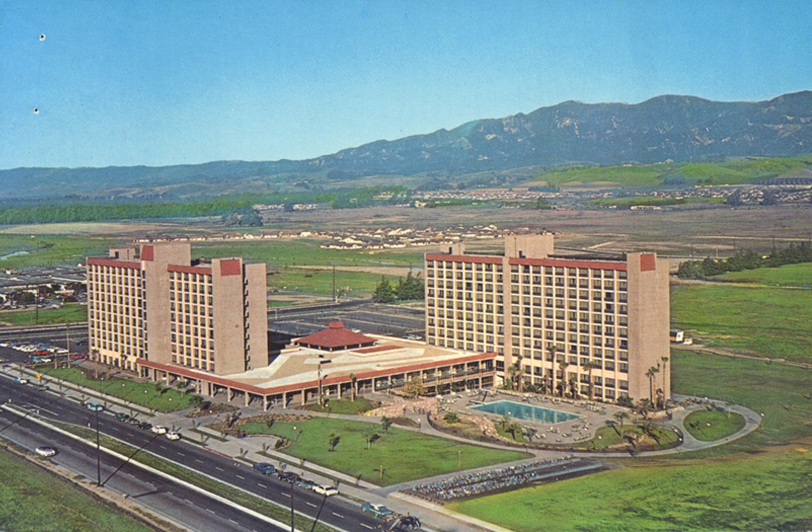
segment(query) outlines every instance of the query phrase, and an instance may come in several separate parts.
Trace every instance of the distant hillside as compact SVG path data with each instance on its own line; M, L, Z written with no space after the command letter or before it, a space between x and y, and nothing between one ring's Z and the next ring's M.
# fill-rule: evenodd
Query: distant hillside
M761 102L716 102L689 96L660 96L638 104L587 104L571 101L500 119L477 120L452 129L390 141L383 140L305 161L250 162L234 161L165 167L53 168L25 168L0 171L0 194L4 198L119 195L151 199L221 194L228 192L266 192L290 187L339 186L343 183L384 182L393 177L411 176L410 184L439 177L532 167L550 168L571 165L596 165L721 160L729 157L794 155L812 152L812 92L804 91Z

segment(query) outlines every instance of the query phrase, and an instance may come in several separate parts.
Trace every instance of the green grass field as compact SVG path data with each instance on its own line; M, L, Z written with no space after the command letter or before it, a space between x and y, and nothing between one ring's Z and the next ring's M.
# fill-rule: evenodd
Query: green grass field
M448 508L501 526L517 532L566 531L715 530L804 530L812 526L812 505L809 494L812 489L812 453L790 449L762 456L738 457L734 460L698 460L627 467L531 488L450 504Z
M633 206L661 206L680 205L703 204L721 204L726 201L722 198L687 198L679 199L650 196L634 196L632 197L610 198L595 200L591 200L588 204L606 207L613 206L620 208L629 208Z
M41 266L85 263L86 256L106 256L109 248L118 244L117 240L104 238L89 238L85 236L35 235L36 236L15 234L0 233L0 257L8 257L0 261L0 268L18 268L34 266ZM29 252L25 254L7 256L16 252Z
M789 157L775 157L749 158L712 162L688 163L662 163L646 165L625 165L569 168L557 170L544 170L534 177L534 181L547 183L551 186L592 184L602 183L630 187L653 186L662 185L666 178L681 178L687 183L700 183L717 185L746 183L778 176L790 172L807 168L812 158L811 154Z
M520 532L556 530L600 531L629 530L802 530L812 527L812 448L812 371L789 366L716 356L672 351L673 390L677 393L706 396L738 403L764 414L761 428L738 440L720 447L655 459L640 458L623 462L629 466L580 478L452 504L450 509Z
M671 317L673 326L683 329L706 345L727 347L757 355L802 362L812 362L812 290L804 290L720 284L680 285L672 287L671 298Z
M333 274L331 268L319 269L306 269L291 267L284 267L276 274L268 276L268 284L269 288L313 294L330 295L333 290ZM336 271L336 289L342 293L342 297L347 296L367 296L373 293L382 276L380 274L354 271ZM396 285L399 278L392 276L385 276L391 284Z
M717 277L721 280L732 281L746 283L750 283L768 286L808 288L812 287L812 263L802 263L800 264L792 264L774 268L762 268L737 272L730 272Z
M715 441L734 434L740 430L745 426L745 420L743 416L734 412L723 412L712 410L703 410L690 413L683 421L683 426L692 436L701 441Z
M377 407L377 404L361 397L356 397L355 401L340 399L330 400L325 407L317 404L309 405L306 408L313 411L324 412L347 415L358 415L373 409Z
M152 529L78 489L74 485L51 474L5 450L0 450L0 529L21 532L27 531L36 532L56 531L97 532L117 531L124 532L148 531Z
M53 377L57 377L81 386L102 392L108 395L114 396L144 407L164 412L172 412L191 407L190 401L194 395L193 393L184 394L177 389L164 387L159 392L154 383L140 383L122 379L94 380L90 379L80 370L76 368L52 368L46 367L38 370ZM90 399L91 403L96 399Z
M0 312L0 323L15 326L29 326L37 324L60 324L87 321L87 306L74 303L69 303L58 309L23 310L15 311L6 311Z
M247 433L270 433L289 438L293 443L283 452L319 464L377 484L388 485L430 476L521 459L527 456L522 452L497 450L466 444L392 427L385 434L380 424L329 418L315 418L307 421L294 423L276 422L270 429L263 423L251 423L240 426ZM328 437L331 433L338 435L341 439L333 452L329 452ZM381 437L368 448L367 439L375 433ZM384 469L382 481L380 471L381 465Z

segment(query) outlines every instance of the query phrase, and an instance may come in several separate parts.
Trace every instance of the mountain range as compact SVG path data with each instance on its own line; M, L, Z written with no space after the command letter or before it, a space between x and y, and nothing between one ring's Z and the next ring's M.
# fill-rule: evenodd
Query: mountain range
M731 157L793 155L812 151L812 91L802 91L759 102L717 102L690 96L659 96L637 104L611 103L589 104L572 101L498 119L479 119L454 128L390 141L382 140L308 160L296 161L286 160L263 162L223 161L194 165L87 168L22 168L0 171L0 194L6 198L86 197L119 196L150 198L180 198L236 192L256 192L284 190L297 186L341 187L346 185L419 183L434 179L474 174L482 171L500 172L579 165L604 165L674 161L720 160Z

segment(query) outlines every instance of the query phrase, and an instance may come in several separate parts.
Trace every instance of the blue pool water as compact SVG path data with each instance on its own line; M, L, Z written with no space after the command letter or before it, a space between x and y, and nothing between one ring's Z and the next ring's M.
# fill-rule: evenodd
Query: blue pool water
M472 409L502 416L506 415L517 419L552 424L568 421L580 417L579 415L561 411L509 401L502 400L471 407Z

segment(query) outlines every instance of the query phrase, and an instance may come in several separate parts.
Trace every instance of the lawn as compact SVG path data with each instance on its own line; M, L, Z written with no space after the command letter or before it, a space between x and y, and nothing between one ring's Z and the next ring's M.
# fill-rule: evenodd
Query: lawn
M692 436L701 441L715 441L734 434L740 430L745 426L745 420L743 416L737 413L728 411L724 412L713 410L702 410L690 413L683 421L683 426Z
M329 400L326 406L322 406L317 404L309 405L305 408L309 410L320 412L326 412L338 414L355 415L359 415L370 410L377 408L379 404L357 396L355 401L342 399Z
M520 532L548 530L803 530L812 527L812 452L808 452L812 442L812 371L790 366L716 356L672 351L673 390L677 393L705 396L741 404L763 414L762 426L753 433L726 445L705 450L652 459L639 459L623 462L629 466L584 477L451 504L450 509Z
M7 451L0 450L0 529L19 531L59 531L104 532L113 530L123 532L148 531L152 529L93 497L66 481Z
M163 386L159 389L155 383L142 383L113 378L102 380L89 379L83 371L76 368L41 368L40 371L54 377L60 378L72 383L123 399L128 402L162 412L172 412L191 407L190 402L195 395L191 393L184 394L179 390Z
M794 447L763 455L721 460L694 460L627 467L545 485L449 504L447 508L520 532L550 531L729 530L803 530L812 528L812 453L801 447Z
M333 273L331 268L319 269L307 269L291 267L284 267L268 277L268 287L289 291L313 294L332 295L333 291ZM373 294L382 277L381 274L356 271L336 271L336 290L340 292L342 296L367 296ZM397 285L398 277L386 276L391 285Z
M635 439L638 446L642 445L645 450L656 448L670 448L677 443L678 435L671 430L663 428L652 423L651 429L659 440L646 436L640 426L626 422L622 428L619 424L613 427L602 427L597 429L593 439L575 443L572 447L587 449L601 449L628 443L627 436Z
M270 433L289 438L292 444L283 452L313 462L377 484L388 485L460 470L486 466L526 458L523 452L497 450L471 445L392 427L385 434L380 424L329 418L315 418L307 421L292 423L276 421L270 429L263 423L251 423L240 426L247 433ZM329 453L328 437L332 434L338 435L340 440L334 451ZM368 439L376 433L379 438L368 446Z
M706 345L727 347L747 353L778 359L812 363L812 290L789 289L720 284L692 284L673 286L671 294L671 311L672 325L685 330Z
M87 306L74 303L69 303L58 309L25 310L13 311L6 311L0 312L0 323L16 326L24 326L52 324L60 324L87 321Z
M672 391L678 393L711 398L745 406L764 416L760 428L744 437L722 446L689 454L693 456L709 456L726 455L733 452L748 451L772 445L781 445L812 436L812 370L772 363L672 350Z
M769 286L792 287L797 287L809 289L812 285L812 263L803 263L799 264L792 264L774 268L761 268L736 272L730 272L719 276L716 278L723 280L757 284Z

